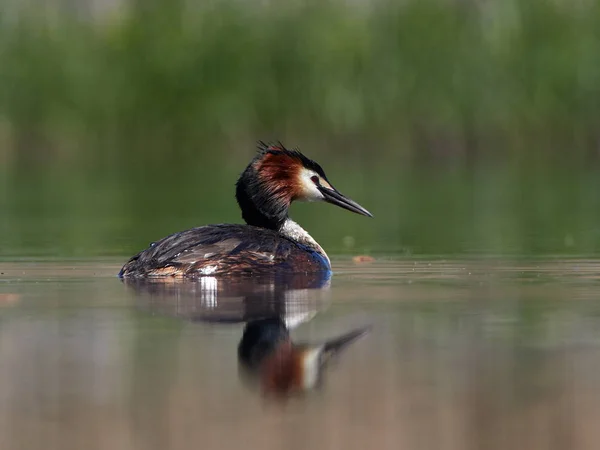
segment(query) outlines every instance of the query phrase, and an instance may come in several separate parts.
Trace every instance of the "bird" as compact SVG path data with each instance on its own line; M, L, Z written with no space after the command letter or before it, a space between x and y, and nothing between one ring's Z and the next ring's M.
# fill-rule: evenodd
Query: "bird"
M323 378L323 373L328 363L350 344L370 331L370 326L361 327L334 338L318 344L295 344L291 339L288 328L281 317L268 317L248 322L245 327L242 338L238 346L238 363L241 377L250 385L259 387L264 394L280 396L286 396L297 393L304 393L313 390L321 385Z
M204 276L254 275L296 272L306 273L317 272L331 272L331 262L323 248L297 223L290 218L288 212L293 201L323 201L364 216L372 217L371 213L354 201L340 193L329 181L321 166L301 153L299 149L288 149L281 142L268 144L259 140L257 153L242 173L236 183L236 199L246 224L219 224L202 226L172 234L156 242L127 261L117 275L122 278L147 278L151 277L196 278Z

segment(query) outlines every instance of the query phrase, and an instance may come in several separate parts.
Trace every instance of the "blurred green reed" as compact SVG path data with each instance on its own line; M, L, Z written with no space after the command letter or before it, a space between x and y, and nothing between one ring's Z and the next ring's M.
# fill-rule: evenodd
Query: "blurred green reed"
M494 2L425 0L358 2L312 1L281 4L224 0L194 7L186 1L133 2L128 8L92 21L64 11L56 14L28 9L0 19L0 255L71 255L126 254L167 233L203 223L240 220L232 195L235 178L250 158L255 139L280 139L321 161L335 185L374 212L375 220L354 217L325 205L298 206L293 213L332 253L456 254L470 252L524 254L594 254L598 248L600 124L600 2L568 2L539 0Z

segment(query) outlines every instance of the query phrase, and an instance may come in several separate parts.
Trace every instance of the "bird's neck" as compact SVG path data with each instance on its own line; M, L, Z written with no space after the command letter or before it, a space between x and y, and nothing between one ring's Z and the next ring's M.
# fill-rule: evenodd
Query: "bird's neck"
M256 177L244 173L236 185L236 198L242 213L243 220L249 225L270 229L278 232L285 237L307 247L320 255L330 264L330 260L321 246L298 224L289 218L288 211L291 201L291 197L281 196L274 198L272 194L257 187Z
M289 201L275 201L259 189L250 190L246 183L239 181L236 188L236 198L242 213L243 220L249 225L265 228L277 231L281 228L288 217Z
M289 218L287 218L277 230L282 236L306 246L315 251L325 258L330 265L330 261L328 256L324 250L309 233L305 230L297 223Z
M280 230L284 225L287 218L287 212L282 214L269 214L253 206L251 207L247 207L242 210L242 216L245 222L249 225L270 229L276 231Z

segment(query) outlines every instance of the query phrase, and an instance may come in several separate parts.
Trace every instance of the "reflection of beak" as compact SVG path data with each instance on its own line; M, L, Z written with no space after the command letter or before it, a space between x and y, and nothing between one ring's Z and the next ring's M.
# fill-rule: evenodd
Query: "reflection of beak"
M352 343L369 332L371 328L369 325L352 331L332 339L320 345L296 345L295 348L298 352L300 360L299 366L301 369L301 378L298 383L302 389L306 390L316 388L321 382L322 371L328 362L336 357Z
M324 362L336 356L350 344L354 341L361 337L365 335L371 330L371 326L364 326L366 327L359 328L333 339L330 340L325 343L322 348Z
M359 214L370 217L373 217L371 213L357 203L343 195L333 188L328 188L323 186L319 186L318 189L323 195L326 202L336 205L353 212Z

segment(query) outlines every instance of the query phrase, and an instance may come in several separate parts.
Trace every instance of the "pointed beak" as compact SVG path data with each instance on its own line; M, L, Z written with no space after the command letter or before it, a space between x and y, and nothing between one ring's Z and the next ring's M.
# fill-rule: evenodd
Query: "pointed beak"
M367 210L357 203L343 195L333 188L329 188L324 186L319 186L318 189L323 195L326 202L333 204L348 210L355 213L369 217L373 217L373 215Z
M330 357L338 353L345 348L350 344L356 340L370 332L372 326L364 326L366 327L359 328L326 342L323 348L323 352Z

